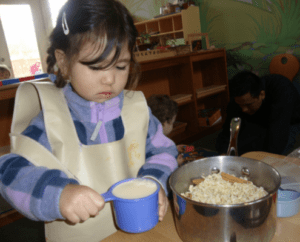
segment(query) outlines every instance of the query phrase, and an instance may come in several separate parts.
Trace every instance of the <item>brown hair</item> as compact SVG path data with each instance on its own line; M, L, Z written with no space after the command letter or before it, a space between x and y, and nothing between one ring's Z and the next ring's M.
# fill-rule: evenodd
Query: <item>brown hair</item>
M123 4L116 0L68 0L61 9L57 19L57 23L50 36L50 46L47 51L48 55L47 60L47 72L56 74L57 77L55 83L57 87L64 87L67 83L67 77L62 75L60 70L55 72L54 67L56 63L55 52L56 49L62 50L65 54L68 61L69 68L78 55L82 47L88 42L95 44L99 48L103 49L100 56L89 62L81 62L85 65L90 65L104 61L111 52L115 51L112 61L107 65L103 69L113 65L119 58L122 49L127 43L129 52L131 53L130 70L128 81L125 87L127 89L135 89L138 83L140 75L140 67L133 57L133 51L138 33L135 27L132 16ZM69 34L65 34L62 27L63 21L63 13L65 15L69 30Z
M178 109L178 104L174 101L167 95L153 95L147 99L148 106L149 106L154 116L163 124L167 121L169 123L170 123L174 116L177 115Z

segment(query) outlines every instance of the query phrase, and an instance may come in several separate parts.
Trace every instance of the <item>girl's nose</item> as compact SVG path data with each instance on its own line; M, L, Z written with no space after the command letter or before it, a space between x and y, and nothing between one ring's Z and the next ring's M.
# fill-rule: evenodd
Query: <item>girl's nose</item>
M113 85L115 82L115 77L114 72L110 70L107 70L103 72L102 75L101 80L102 84L107 85Z

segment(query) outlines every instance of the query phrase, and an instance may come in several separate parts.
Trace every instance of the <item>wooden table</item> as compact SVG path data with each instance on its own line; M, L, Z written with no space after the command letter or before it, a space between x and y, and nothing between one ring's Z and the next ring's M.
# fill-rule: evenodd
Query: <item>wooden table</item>
M182 241L179 237L176 231L175 225L172 212L169 206L168 211L163 221L158 223L158 225L153 229L144 233L138 234L130 234L123 232L120 230L103 240L101 242L116 242L120 241L125 242L151 242L155 241L166 242L180 242ZM272 242L293 242L300 241L300 213L292 217L288 218L278 218L276 232ZM272 154L264 152L250 152L241 156L254 159L261 160L267 157L284 158L284 156Z

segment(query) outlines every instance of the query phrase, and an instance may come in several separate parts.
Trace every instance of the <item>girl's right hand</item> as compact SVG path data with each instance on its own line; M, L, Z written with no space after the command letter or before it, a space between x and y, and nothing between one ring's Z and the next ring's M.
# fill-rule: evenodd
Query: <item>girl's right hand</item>
M104 208L105 202L102 196L94 190L89 187L81 185L68 184L62 191L59 203L61 213L63 217L73 224L75 224L84 221L91 217L98 215L100 211Z

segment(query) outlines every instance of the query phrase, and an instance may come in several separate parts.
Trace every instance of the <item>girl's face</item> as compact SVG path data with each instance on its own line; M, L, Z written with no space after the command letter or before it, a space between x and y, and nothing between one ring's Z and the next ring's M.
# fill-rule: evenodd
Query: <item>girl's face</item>
M72 87L77 94L86 100L101 103L106 101L119 95L124 89L128 79L130 64L131 55L128 49L127 45L125 45L121 52L120 56L116 63L104 70L99 69L99 67L104 66L110 62L114 55L114 50L103 63L91 65L89 66L81 64L80 61L90 61L98 57L101 51L93 51L95 50L94 46L90 44L86 44L79 53L78 57L73 63L70 70L69 75Z

